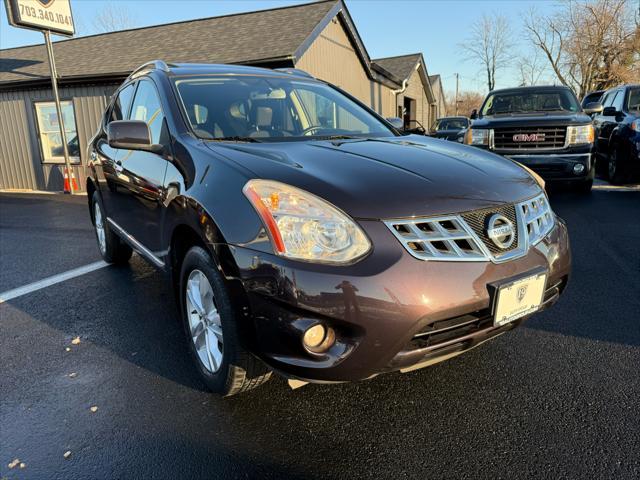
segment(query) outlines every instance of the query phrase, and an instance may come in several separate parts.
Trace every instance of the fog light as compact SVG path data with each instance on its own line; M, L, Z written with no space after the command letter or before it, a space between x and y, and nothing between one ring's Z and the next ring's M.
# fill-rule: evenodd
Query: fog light
M581 164L576 164L575 166L574 164L573 170L574 174L578 175L584 172L585 168L585 166Z
M316 324L308 329L304 334L303 340L305 345L310 348L316 348L321 345L324 339L326 334L326 330L322 324Z
M303 338L304 347L309 351L313 353L322 353L329 349L335 343L335 334L332 328L327 328L321 324L315 324L305 331Z

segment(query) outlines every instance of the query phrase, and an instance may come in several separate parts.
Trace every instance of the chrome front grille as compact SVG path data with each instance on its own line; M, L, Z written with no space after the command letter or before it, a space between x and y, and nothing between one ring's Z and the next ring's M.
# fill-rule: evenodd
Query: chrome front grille
M469 261L483 261L486 257L478 239L462 219L457 216L444 217L410 220L393 220L385 222L394 234L411 254L415 257L424 260Z
M543 194L528 201L520 203L519 206L528 237L528 243L532 246L536 244L546 236L550 232L554 225L554 216L549 205L548 201Z
M529 128L498 128L493 130L493 148L497 150L530 150L553 149L560 149L565 147L567 127L531 127Z
M509 205L452 215L436 217L385 220L385 224L411 255L421 260L430 261L490 261L498 263L521 257L534 245L546 236L554 226L554 215L544 194L540 194L536 197L514 205ZM497 214L503 216L513 224L515 240L508 248L501 248L487 235L488 219Z

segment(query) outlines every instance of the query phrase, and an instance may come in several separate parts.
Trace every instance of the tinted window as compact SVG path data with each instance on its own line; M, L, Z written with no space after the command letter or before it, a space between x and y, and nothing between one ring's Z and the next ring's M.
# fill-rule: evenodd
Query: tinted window
M616 111L622 111L623 109L624 95L624 91L620 90L619 90L614 99L613 102L612 106L615 107Z
M141 80L139 84L132 107L129 120L141 120L146 122L149 127L152 143L161 144L165 144L162 140L164 121L164 117L156 88L149 80Z
M135 84L129 84L119 92L111 110L110 121L126 119L128 114L129 109L135 88L134 89Z
M613 101L617 92L618 91L609 91L611 92L607 92L604 98L603 103L603 107L607 107L612 106Z
M393 135L388 127L365 109L334 89L319 82L276 77L230 76L203 76L195 78L176 79L176 84L187 117L196 135L202 138L217 139L236 137L259 139L263 141L287 139L305 139L339 135L348 136Z
M631 88L628 93L628 99L626 105L626 110L629 111L640 112L640 88Z
M438 131L445 130L461 130L467 127L468 123L466 119L441 119L437 120L434 126L434 130Z
M566 89L550 90L538 90L532 89L527 90L504 92L498 92L489 95L482 108L482 115L495 115L517 113L524 113L550 111L563 111L576 112L581 109L573 93Z

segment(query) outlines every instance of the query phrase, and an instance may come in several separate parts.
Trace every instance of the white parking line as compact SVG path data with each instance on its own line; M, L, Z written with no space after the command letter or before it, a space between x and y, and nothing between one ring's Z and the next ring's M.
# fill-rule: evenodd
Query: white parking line
M64 281L83 275L108 266L109 264L103 261L99 261L67 271L38 281L4 292L0 293L0 304L10 300L33 292Z

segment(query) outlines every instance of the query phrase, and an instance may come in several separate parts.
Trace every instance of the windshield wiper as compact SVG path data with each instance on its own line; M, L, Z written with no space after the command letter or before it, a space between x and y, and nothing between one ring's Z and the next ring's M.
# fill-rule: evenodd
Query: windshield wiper
M241 142L258 143L262 143L257 139L252 137L230 136L228 137L218 137L210 139L206 139L212 141L234 141Z

